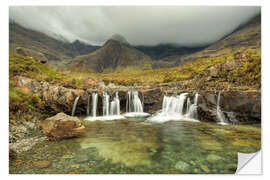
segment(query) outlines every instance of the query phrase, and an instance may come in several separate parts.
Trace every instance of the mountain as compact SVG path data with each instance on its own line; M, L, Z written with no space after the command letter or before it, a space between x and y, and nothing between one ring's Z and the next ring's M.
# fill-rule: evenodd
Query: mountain
M160 45L152 46L145 46L139 45L141 46L135 46L135 48L143 52L148 55L154 60L159 60L166 57L178 55L182 55L191 54L195 52L197 52L205 48L206 47L184 47L172 44L158 44ZM170 61L169 58L168 61Z
M38 53L42 53L48 60L48 64L57 67L68 67L69 69L88 70L92 70L96 72L109 72L121 70L128 68L137 70L163 68L179 66L189 61L206 58L223 56L227 54L233 54L239 51L249 49L261 49L261 15L258 15L246 23L241 25L235 30L218 41L205 47L181 47L170 44L162 44L155 46L133 46L122 36L118 34L114 34L102 47L98 46L94 46L77 40L73 42L69 42L59 35L54 34L54 38L40 32L39 32L25 28L11 20L9 26L9 46L10 52L16 52L16 48L20 47L32 50Z
M93 70L97 72L109 72L124 69L130 67L136 69L151 69L151 58L135 48L131 46L125 38L119 34L115 34L107 41L105 43L102 47L95 51L89 54L76 57L70 64L70 67L73 67L81 69L89 69Z
M255 49L260 50L261 48L261 14L259 14L246 23L240 26L235 30L234 31L223 38L204 49L195 53L171 58L172 61L176 61L176 65L180 65L188 61L191 61L204 58L215 57L223 56L227 54L231 54L232 55L239 51L241 51L251 49Z
M17 47L21 47L36 51L44 54L49 61L57 61L70 60L75 57L79 55L87 54L94 51L99 48L99 46L95 46L81 42L77 40L71 43L67 41L61 40L47 36L46 34L36 31L25 28L10 19L9 28L9 48L10 52L15 53Z

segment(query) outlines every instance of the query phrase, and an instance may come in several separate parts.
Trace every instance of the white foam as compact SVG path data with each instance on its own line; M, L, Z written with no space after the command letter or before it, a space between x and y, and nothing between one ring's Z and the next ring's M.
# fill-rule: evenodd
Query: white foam
M101 121L114 120L121 119L125 119L125 117L121 115L111 115L109 116L99 116L95 117L89 116L84 119L84 120L91 121L99 121L97 120Z
M151 115L149 113L141 112L131 112L123 114L123 116L128 117L147 117Z
M179 113L170 113L172 114L164 113L160 113L158 114L148 118L147 121L155 122L159 123L163 123L169 121L182 121L197 122L201 122L199 121L194 119L188 118L187 117L182 115Z

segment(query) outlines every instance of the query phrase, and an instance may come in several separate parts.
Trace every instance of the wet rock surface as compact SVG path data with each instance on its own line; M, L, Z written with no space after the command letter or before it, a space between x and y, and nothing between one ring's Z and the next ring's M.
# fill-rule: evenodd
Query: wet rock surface
M97 115L102 115L102 96L103 90L107 92L112 99L117 91L119 92L120 106L121 113L126 112L126 103L127 99L126 92L134 87L117 87L110 88L106 86L104 89L88 89L84 90L78 89L71 89L59 86L53 86L46 82L40 83L31 79L22 77L18 77L18 84L23 89L36 94L44 100L46 104L46 110L53 114L60 112L64 112L67 114L71 114L72 106L76 97L80 95L76 110L75 115L86 115L87 100L89 96L91 101L91 96L92 92L98 92L98 98ZM193 100L196 93L199 93L198 104L198 117L200 121L205 121L218 122L216 108L217 110L217 98L218 92L212 91L193 91L178 89L179 83L168 83L166 84L160 84L155 87L151 86L139 86L135 88L139 91L139 95L144 107L144 111L148 113L154 113L162 109L162 102L164 95L173 96L181 93L188 92L192 103ZM225 91L221 92L220 105L221 110L223 111L228 122L235 123L242 122L240 123L261 122L261 91L253 91ZM90 108L91 110L91 103Z
M23 139L15 143L10 143L9 146L9 152L11 156L15 156L15 155L29 150L33 148L35 145L44 141L48 139L45 137L35 136L37 137L34 137Z
M61 139L75 137L83 135L85 132L85 128L81 123L80 119L76 118L78 117L74 117L64 114L66 113L58 113L58 114L52 117L45 119L41 124L44 134L50 138L51 139Z

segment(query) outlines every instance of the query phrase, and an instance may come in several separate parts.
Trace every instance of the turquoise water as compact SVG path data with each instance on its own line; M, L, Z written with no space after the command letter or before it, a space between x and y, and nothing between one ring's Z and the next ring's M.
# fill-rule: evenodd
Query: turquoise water
M261 146L261 137L260 124L250 125L231 125L223 126L212 123L196 122L172 121L160 124L158 123L145 122L145 118L129 118L123 120L84 122L88 132L82 137L51 142L47 141L37 145L31 150L22 154L18 155L16 159L10 161L10 173L13 174L121 174L180 174L193 173L216 174L214 173L230 174L235 173L237 166L237 152L248 153L253 153L258 151Z

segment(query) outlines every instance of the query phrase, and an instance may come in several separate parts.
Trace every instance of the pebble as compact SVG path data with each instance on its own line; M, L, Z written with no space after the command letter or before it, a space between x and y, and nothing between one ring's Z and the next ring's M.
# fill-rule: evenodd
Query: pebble
M208 167L204 165L202 165L200 166L203 171L207 173L211 172L210 171Z
M178 161L175 165L175 168L178 170L187 171L189 168L189 164L185 163L187 162L182 161Z
M38 168L45 168L50 166L51 165L51 161L47 160L42 160L44 161L33 161L33 165Z
M211 154L207 156L206 160L210 163L214 163L218 161L224 159L222 157L212 154Z

